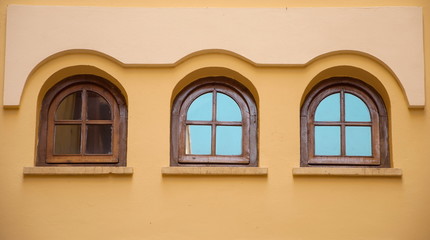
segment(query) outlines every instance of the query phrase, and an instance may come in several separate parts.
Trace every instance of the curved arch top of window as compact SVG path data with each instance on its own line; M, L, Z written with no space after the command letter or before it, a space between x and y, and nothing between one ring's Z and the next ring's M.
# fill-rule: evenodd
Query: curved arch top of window
M257 166L257 141L256 137L257 119L257 113L255 103L249 91L239 83L234 80L223 77L208 77L194 82L181 91L175 99L172 110L171 145L171 166L196 166L209 165L218 166L227 165L250 166Z
M42 105L40 121L37 165L59 166L70 165L106 165L125 166L126 162L126 119L127 111L124 99L120 92L113 84L102 78L90 75L77 75L65 79L51 88L45 96Z
M317 85L308 95L302 107L301 114L301 166L341 165L346 166L366 166L389 167L388 136L388 128L386 110L382 99L376 91L364 82L350 78L344 77L326 80Z

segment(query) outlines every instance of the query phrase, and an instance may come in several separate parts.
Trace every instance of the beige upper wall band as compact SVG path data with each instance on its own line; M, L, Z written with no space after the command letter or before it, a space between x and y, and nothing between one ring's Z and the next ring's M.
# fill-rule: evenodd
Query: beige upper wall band
M39 6L9 5L7 13L5 73L4 80L4 106L19 106L22 93L26 80L33 69L46 58L59 52L75 49L89 49L106 54L125 64L171 65L188 54L207 49L222 49L236 53L257 64L268 65L303 65L316 57L329 52L346 50L362 52L373 56L380 60L393 71L403 88L411 107L423 107L425 103L422 9L418 7L329 8L290 8L286 9L234 8L138 8Z

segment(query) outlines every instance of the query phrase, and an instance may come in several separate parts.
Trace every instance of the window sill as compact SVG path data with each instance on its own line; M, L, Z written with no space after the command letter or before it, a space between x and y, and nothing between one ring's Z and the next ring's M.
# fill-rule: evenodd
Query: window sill
M293 168L292 172L294 176L351 176L380 177L402 177L402 170L397 168L344 168L322 167L302 167L300 168Z
M24 167L23 171L24 175L103 175L112 174L125 175L129 175L133 174L133 168L129 167Z
M268 174L268 168L252 167L162 167L161 171L163 175L260 175L260 176Z

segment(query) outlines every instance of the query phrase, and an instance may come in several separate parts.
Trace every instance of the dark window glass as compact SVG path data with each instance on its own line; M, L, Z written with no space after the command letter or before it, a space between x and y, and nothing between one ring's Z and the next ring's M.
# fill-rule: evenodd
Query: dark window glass
M50 166L70 164L76 166L90 164L95 165L126 166L125 157L126 125L127 111L124 98L116 87L104 79L90 75L78 75L66 79L55 85L46 95L42 103L39 138L37 165Z
M71 94L70 94L62 100L58 108L57 109L56 114L55 116L56 120L80 120L81 118L82 106L82 99L81 92L76 92Z
M81 125L55 125L54 148L54 154L60 155L63 154L81 154Z
M111 112L111 108L108 102L102 96L97 93L88 90L87 95L88 100L87 107L87 119L90 120L110 120L112 119Z
M87 132L86 153L89 154L111 154L112 152L112 125L102 124L104 125L87 125Z

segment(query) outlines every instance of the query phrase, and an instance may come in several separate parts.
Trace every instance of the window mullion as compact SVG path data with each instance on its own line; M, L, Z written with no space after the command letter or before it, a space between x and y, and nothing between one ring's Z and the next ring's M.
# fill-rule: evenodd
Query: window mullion
M346 154L346 139L345 132L346 134L345 125L345 95L343 88L340 93L340 100L341 120L340 118L341 126L341 156L345 156Z
M216 115L217 113L216 109L217 105L216 103L217 99L216 95L216 91L214 88L213 92L212 111L212 121L211 126L212 126L211 151L211 155L216 155Z
M82 111L81 116L82 120L81 129L81 155L84 156L86 151L86 147L87 137L86 130L87 112L87 90L85 89L83 89L82 94Z

